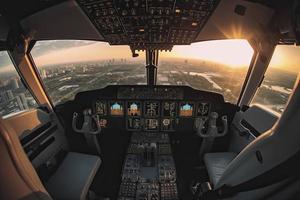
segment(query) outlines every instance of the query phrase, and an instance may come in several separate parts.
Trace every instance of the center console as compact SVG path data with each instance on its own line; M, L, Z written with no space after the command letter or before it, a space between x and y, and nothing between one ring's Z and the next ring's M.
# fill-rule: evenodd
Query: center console
M127 150L127 154L125 158L122 174L122 181L120 186L119 195L119 200L174 200L178 199L178 195L176 181L176 171L171 148L168 133L152 132L134 132L131 137L131 141Z

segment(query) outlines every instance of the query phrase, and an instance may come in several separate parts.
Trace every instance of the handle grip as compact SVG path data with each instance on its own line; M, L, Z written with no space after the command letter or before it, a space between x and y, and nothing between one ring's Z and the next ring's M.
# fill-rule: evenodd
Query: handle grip
M78 129L76 125L77 123L78 113L76 112L73 113L72 123L72 127L74 131L79 133L83 133L82 129Z
M88 111L84 111L84 121L81 128L80 129L76 126L78 118L78 113L74 112L73 115L72 123L72 127L75 132L87 134L95 135L100 133L101 131L101 127L99 123L98 122L98 116L96 115L90 115ZM94 130L93 131L92 126L93 121L96 125L96 130Z
M221 137L227 134L228 130L228 126L227 117L226 115L222 116L222 124L224 128L222 132L219 132L216 123L216 121L218 117L218 113L214 112L212 112L209 118L208 129L206 133L203 132L205 121L206 123L207 118L203 117L204 118L197 118L195 122L197 130L197 135L202 137L203 138L212 138Z
M208 137L206 133L203 132L205 121L206 123L207 118L203 117L201 118L196 118L195 125L195 126L197 130L197 135L201 137Z
M224 129L223 130L221 133L218 133L217 137L220 137L226 135L228 131L228 125L227 116L225 115L221 117L222 121L222 124Z

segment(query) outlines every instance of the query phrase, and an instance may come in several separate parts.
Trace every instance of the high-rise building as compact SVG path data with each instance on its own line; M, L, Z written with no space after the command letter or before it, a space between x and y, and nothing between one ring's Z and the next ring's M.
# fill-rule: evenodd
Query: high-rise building
M41 74L41 78L44 78L42 79L47 78L47 71L45 69L41 69L40 76Z
M26 97L24 93L22 93L18 96L16 96L17 102L19 106L20 110L25 110L29 108L28 105Z
M12 90L7 90L5 91L4 91L0 93L0 97L1 103L7 102L13 99L14 97Z
M11 78L9 85L12 90L15 90L19 88L19 82L18 81L20 80L16 77L12 79Z
M8 90L6 91L7 95L9 101L10 100L14 98L14 94L13 94L12 90Z

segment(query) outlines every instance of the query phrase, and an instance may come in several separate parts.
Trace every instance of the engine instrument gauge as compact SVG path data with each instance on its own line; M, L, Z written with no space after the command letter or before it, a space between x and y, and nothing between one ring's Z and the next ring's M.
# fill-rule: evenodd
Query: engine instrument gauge
M159 129L159 123L158 119L145 119L145 125L144 130L147 131L158 131Z
M168 101L164 102L162 104L162 116L169 117L174 117L176 116L176 112L177 108L176 102Z
M144 115L147 117L158 117L159 115L160 106L158 101L146 101L144 105Z
M137 117L131 117L127 119L127 129L129 130L138 131L136 130L141 130L141 119Z
M95 114L96 114L100 116L106 116L107 114L107 106L106 101L98 100L96 100L95 105Z
M164 118L162 119L161 120L161 131L174 131L175 129L175 119L173 118Z
M207 116L209 112L210 107L209 103L203 102L199 102L197 106L197 116Z

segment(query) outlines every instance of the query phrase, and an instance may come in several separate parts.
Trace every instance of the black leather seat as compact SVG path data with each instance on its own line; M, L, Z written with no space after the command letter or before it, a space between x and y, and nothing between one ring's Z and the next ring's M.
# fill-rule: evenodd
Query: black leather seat
M86 199L87 193L96 173L100 167L101 161L98 156L83 154L79 153L69 152L66 157L53 176L49 180L45 185L46 189L53 198L53 199L76 200L81 200Z
M237 155L237 153L231 152L221 152L219 153L208 153L204 155L204 160L207 170L210 180L210 184L211 182L214 186L218 182L220 178L229 164Z

